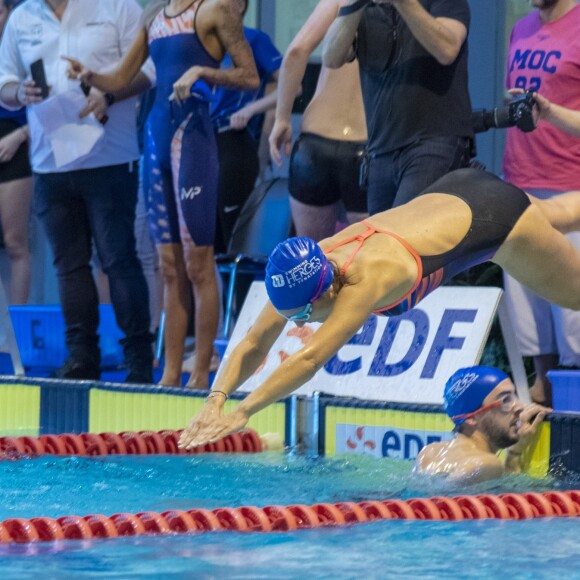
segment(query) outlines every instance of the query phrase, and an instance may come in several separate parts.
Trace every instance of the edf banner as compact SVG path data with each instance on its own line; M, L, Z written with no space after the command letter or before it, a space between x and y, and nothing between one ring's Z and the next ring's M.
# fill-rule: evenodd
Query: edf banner
M309 395L317 391L337 396L345 396L378 401L441 404L444 385L448 377L460 367L478 364L502 293L500 288L450 287L439 288L408 313L397 317L384 317L372 315L358 332L312 379L298 390L295 394ZM306 345L320 324L305 325L302 329L289 322L259 369L239 390L247 392L256 389L285 359ZM244 337L267 300L264 282L254 282L243 307L225 355L226 360L235 345Z

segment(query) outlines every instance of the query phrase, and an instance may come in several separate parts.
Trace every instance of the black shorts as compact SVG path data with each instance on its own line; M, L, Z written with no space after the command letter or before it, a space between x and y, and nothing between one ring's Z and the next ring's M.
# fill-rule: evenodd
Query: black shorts
M315 206L327 206L342 200L347 212L367 212L367 203L366 192L360 187L360 171L366 143L360 142L333 140L309 133L302 133L294 145L290 161L289 182L290 196L305 204Z
M0 162L0 183L4 183L28 177L31 177L32 173L29 160L29 154L28 143L24 142L19 148L12 159L7 162ZM0 139L18 129L20 125L12 119L0 119Z

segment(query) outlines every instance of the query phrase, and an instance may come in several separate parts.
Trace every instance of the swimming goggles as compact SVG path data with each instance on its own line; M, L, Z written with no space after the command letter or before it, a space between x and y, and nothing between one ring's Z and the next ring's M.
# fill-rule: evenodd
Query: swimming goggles
M508 413L514 408L518 399L517 395L514 393L506 393L497 400L470 413L460 414L449 418L454 422L460 422L494 408L501 408L502 412Z
M312 303L310 301L303 309L298 312L294 314L289 316L284 316L288 321L299 322L307 322L310 318L312 313L313 307Z
M313 296L309 302L305 305L303 309L293 315L287 316L283 315L288 321L297 322L307 322L311 318L313 307L313 303L321 297L323 293L324 282L327 270L329 266L326 262L322 267L322 271L320 275L318 283Z

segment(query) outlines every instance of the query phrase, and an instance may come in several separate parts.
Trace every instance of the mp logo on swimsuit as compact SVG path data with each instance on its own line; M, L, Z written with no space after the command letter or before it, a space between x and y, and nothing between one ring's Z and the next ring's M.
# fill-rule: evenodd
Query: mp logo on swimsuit
M476 373L468 373L463 377L452 385L447 395L447 398L449 401L453 400L453 401L460 397L480 376Z
M202 192L202 187L200 186L195 186L197 187L192 187L187 190L183 187L182 186L181 193L181 199L184 200L188 199L192 199L201 194Z
M283 276L281 275L272 275L271 278L273 287L276 288L284 287L285 285L285 281Z
M314 257L309 260L305 260L297 266L285 274L289 287L293 287L306 281L318 272L322 267L321 261L318 257Z

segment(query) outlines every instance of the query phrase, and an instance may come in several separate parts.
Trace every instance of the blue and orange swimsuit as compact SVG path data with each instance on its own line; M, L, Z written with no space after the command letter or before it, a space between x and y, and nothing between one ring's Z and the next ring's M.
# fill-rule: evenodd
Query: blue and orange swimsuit
M414 307L426 296L458 273L489 260L493 257L518 220L530 204L529 198L522 190L503 181L494 175L475 169L460 169L441 178L420 194L438 193L452 195L462 199L470 207L472 214L471 226L463 239L452 249L444 253L431 256L422 256L406 241L395 233L379 229L368 222L361 222L368 227L365 232L342 240L324 251L328 253L340 246L357 241L357 246L349 258L339 271L343 276L367 238L377 233L388 235L403 245L416 261L418 272L417 277L411 289L400 299L388 306L376 311L375 314L394 316L402 314Z
M148 30L149 50L157 70L157 85L156 98L146 124L144 164L144 185L148 194L150 222L153 236L158 244L191 242L199 246L211 246L214 242L217 201L218 157L213 127L210 118L210 103L193 97L179 104L169 100L175 82L192 66L218 68L220 63L208 53L196 33L196 17L203 0L185 9L181 14L169 18L162 9L156 16Z

